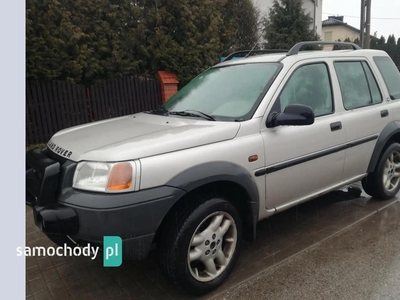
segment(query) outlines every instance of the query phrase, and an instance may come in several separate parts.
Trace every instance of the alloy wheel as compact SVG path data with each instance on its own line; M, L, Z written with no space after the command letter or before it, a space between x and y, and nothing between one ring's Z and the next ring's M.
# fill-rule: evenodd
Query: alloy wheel
M237 241L237 228L234 220L230 214L220 211L208 215L200 224L196 229L191 239L188 250L187 260L189 269L192 276L197 280L203 282L208 282L218 277L228 266L235 252Z
M395 190L398 186L400 182L400 153L397 151L393 151L388 157L385 163L383 173L383 184L385 188L388 192Z

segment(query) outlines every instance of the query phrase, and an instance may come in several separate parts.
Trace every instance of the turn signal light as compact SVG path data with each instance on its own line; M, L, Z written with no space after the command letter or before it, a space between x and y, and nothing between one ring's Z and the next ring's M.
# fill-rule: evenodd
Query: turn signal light
M128 189L132 187L132 179L133 169L131 164L129 163L121 163L114 165L114 166L110 174L107 186L107 190L114 191L119 190L123 190Z
M258 160L258 155L253 155L249 157L248 160L249 162L253 162Z

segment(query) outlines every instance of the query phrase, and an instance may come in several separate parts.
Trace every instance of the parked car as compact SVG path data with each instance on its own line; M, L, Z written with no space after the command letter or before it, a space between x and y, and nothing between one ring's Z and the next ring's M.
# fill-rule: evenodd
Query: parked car
M285 53L252 56L222 62L200 74L157 110L92 123L62 130L53 136L44 150L34 150L27 153L28 169L26 173L27 204L32 206L36 224L54 243L80 245L88 242L101 247L104 236L120 236L123 241L123 259L144 259L154 244L158 249L161 269L172 282L195 294L203 294L219 286L233 269L239 257L242 240L255 240L257 222L289 208L359 180L368 194L378 199L387 199L395 196L400 187L400 74L390 57L383 51L362 49L350 43L328 43L352 48L335 51L300 51L302 46L312 46L317 42L301 42Z

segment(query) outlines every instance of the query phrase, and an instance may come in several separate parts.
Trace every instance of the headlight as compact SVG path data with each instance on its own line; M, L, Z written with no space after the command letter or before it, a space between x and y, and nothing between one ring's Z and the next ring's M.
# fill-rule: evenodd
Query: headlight
M140 174L140 163L136 160L131 162L110 163L96 162L82 162L78 163L74 176L73 183L73 188L85 190L111 193L133 191L139 190Z

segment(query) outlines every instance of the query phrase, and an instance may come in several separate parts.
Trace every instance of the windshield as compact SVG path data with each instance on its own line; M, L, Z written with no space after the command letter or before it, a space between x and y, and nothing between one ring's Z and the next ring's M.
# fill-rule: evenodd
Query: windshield
M177 112L188 111L198 111L214 117L216 120L246 120L250 119L257 108L263 96L269 87L279 71L281 67L281 63L256 63L254 64L245 64L222 67L212 68L202 73L180 90L164 104L165 110Z

